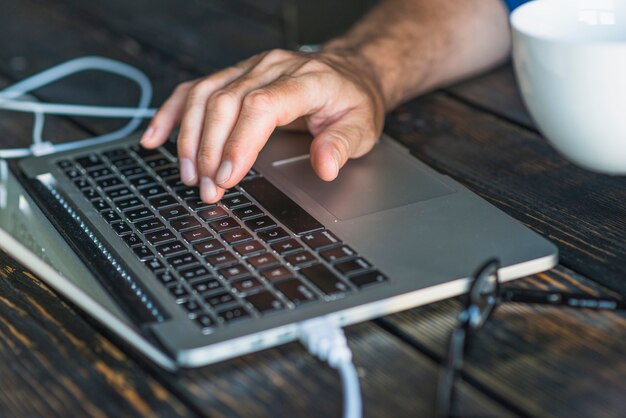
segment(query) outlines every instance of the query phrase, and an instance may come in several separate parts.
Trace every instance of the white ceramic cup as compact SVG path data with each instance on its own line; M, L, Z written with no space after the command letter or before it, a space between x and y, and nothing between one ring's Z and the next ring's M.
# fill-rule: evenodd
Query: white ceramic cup
M513 33L513 61L523 98L539 129L560 152L575 163L590 170L611 174L626 174L626 0L535 0L521 6L512 13L511 22Z

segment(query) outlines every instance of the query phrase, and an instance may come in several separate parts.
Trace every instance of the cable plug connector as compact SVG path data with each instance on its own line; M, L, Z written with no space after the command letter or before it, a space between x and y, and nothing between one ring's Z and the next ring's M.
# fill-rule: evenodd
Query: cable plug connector
M361 396L357 372L352 362L352 353L347 344L347 340L343 331L336 323L325 317L319 317L300 323L300 341L310 353L339 371L341 376L344 389L344 418L360 418L362 414Z

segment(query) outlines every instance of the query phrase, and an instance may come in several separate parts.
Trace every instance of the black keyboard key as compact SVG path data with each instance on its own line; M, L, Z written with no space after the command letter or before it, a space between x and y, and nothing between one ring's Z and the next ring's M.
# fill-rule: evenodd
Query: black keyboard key
M259 238L268 243L270 243L291 237L283 228L277 227L272 229L256 232Z
M258 231L264 229L277 226L276 224L272 219L267 216L263 216L261 217L245 221L245 225L254 231Z
M157 273L165 269L165 267L161 261L157 258L153 258L148 260L144 261L144 265L154 272Z
M112 161L128 157L128 153L125 149L121 148L116 148L103 152L102 154L110 160Z
M179 273L183 279L189 281L204 278L210 276L209 270L206 267L201 266L195 267L181 271Z
M153 231L159 230L164 228L164 224L159 219L153 218L148 220L140 221L134 224L137 229L144 234Z
M212 267L216 268L231 264L237 261L237 258L233 254L228 251L225 251L220 253L207 256L205 259Z
M190 295L188 291L182 283L175 283L172 285L167 287L170 293L174 296L177 301L177 302L182 301L189 297Z
M245 190L255 199L271 214L284 224L296 234L301 234L324 228L315 218L314 218L281 191L272 184L264 177L257 177L242 183L241 187Z
M136 246L132 248L134 252L141 261L145 261L155 256L154 255L148 247L144 245L140 245L142 246Z
M71 179L75 179L81 176L81 172L77 169L75 168L71 168L64 171L67 177Z
M100 197L100 195L92 188L87 188L83 190L82 191L84 196L89 200L95 199Z
M62 169L64 170L68 168L73 167L73 163L71 161L67 160L61 160L57 162L57 166Z
M73 181L74 185L80 190L88 188L90 188L90 184L87 180L87 179L80 177L82 178L78 178Z
M200 255L204 255L215 254L220 252L224 250L224 245L216 239L210 239L212 240L204 241L200 242L193 245L194 250L196 250Z
M313 254L308 251L304 251L297 253L285 256L286 261L293 266L300 267L317 262L317 260Z
M179 204L178 200L171 196L168 195L164 196L154 197L148 200L151 206L158 210L167 207L174 205L178 205Z
M246 297L245 300L251 304L255 309L261 313L264 313L272 311L277 311L283 309L284 305L277 299L275 295L268 291L263 291Z
M198 212L198 216L200 216L204 221L209 222L217 220L225 217L229 215L222 207L216 206L211 208L204 210Z
M232 231L227 232L222 235L222 239L230 245L241 243L252 239L252 237L248 231L244 229L240 228Z
M272 267L279 264L279 260L271 253L262 254L251 257L246 260L247 262L257 270L260 270L266 268Z
M240 228L240 224L233 218L229 217L227 218L209 223L209 226L218 233L222 233L239 228Z
M178 156L177 143L176 141L172 140L168 140L161 146L164 148L173 156L176 157Z
M189 215L189 213L183 206L179 205L173 207L161 210L159 213L162 217L168 220L171 219Z
M220 269L218 273L227 280L232 280L246 276L250 275L250 272L247 267L246 267L241 264L236 264L231 266Z
M170 160L164 157L159 158L153 159L147 162L147 165L154 169L155 169L166 166L172 164Z
M133 178L137 177L146 176L148 175L147 171L142 167L138 165L133 165L120 170L121 174L128 178Z
M161 157L164 155L157 149L147 149L142 147L138 145L135 145L131 147L131 148L139 157L145 160L148 160Z
M127 223L123 222L116 222L118 223L114 223L111 225L114 231L119 235L124 235L131 232L131 229Z
M289 239L287 240L278 242L271 245L271 248L279 254L282 255L289 254L295 252L301 251L304 247L294 239Z
M159 195L165 194L167 193L165 189L162 186L158 185L150 185L152 186L147 186L140 189L139 190L139 191L144 197L148 199Z
M353 249L345 245L341 245L343 246L334 248L320 252L320 255L327 261L332 263L344 260L353 257L357 255Z
M250 199L243 195L239 194L240 195L236 195L226 198L222 198L221 203L226 207L232 209L247 205L251 203Z
M371 268L371 265L367 261L362 258L357 258L355 259L336 264L333 266L340 272L345 275L353 274Z
M178 176L174 177L173 177L166 180L165 181L168 186L175 190L178 190L183 188L186 187L186 186Z
M120 199L116 201L115 202L118 208L122 210L126 210L136 208L144 205L143 204L142 202L139 198L135 197L130 197L126 198Z
M168 270L155 274L157 278L162 284L166 285L170 285L178 281L172 272Z
M119 158L112 161L113 165L114 165L119 169L136 164L136 160L129 156L127 157Z
M249 317L249 313L245 309L241 307L234 307L218 313L217 315L224 321L228 323L243 319Z
M80 164L83 168L87 170L88 169L94 167L102 166L104 164L101 158L96 154L92 153L83 157L79 157L75 159L76 162Z
M125 211L124 214L131 222L134 222L147 219L154 217L153 213L147 207L141 207L136 209L130 209Z
M378 271L374 270L376 271L372 271L354 276L349 279L353 284L360 288L366 287L372 285L388 281L387 277Z
M304 235L302 238L303 242L316 251L322 249L340 244L341 242L333 233L327 230L319 231Z
M235 251L242 256L248 256L259 253L265 251L265 248L259 241L255 240L253 241L240 244L234 246Z
M199 198L200 196L198 187L186 187L179 190L177 190L177 194L184 199L193 198Z
M158 175L162 178L168 178L172 176L179 176L180 174L179 168L175 166L172 166L168 167L163 167L155 170L157 174Z
M175 240L175 236L173 232L168 230L163 230L159 231L146 234L146 238L149 243L153 245L157 245L166 243Z
M200 226L200 222L195 218L191 216L186 216L184 217L175 219L170 221L171 226L179 232L184 231L195 228Z
M131 190L126 187L122 187L115 189L105 190L105 194L111 199L113 200L129 196L131 195Z
M106 177L113 175L112 171L109 168L105 167L101 167L103 168L98 168L92 169L88 171L88 175L94 180Z
M236 300L232 294L228 292L219 292L208 295L204 297L204 301L212 307L217 308L223 307L227 305L233 304Z
M203 333L208 333L215 324L214 320L207 314L201 314L196 316L195 321L203 330Z
M209 204L205 202L204 202L200 199L195 198L191 198L191 199L184 200L190 208L195 211L197 211L201 209L207 208L215 206L214 204Z
M120 216L115 212L112 210L106 210L103 212L101 212L101 215L104 219L106 222L111 223L121 220Z
M122 237L126 244L130 247L131 247L143 244L142 240L135 234L134 233L132 234L125 235ZM116 225L118 224L113 224Z
M299 271L304 276L322 291L325 295L333 296L346 293L350 290L349 286L336 276L332 271L322 264L318 264L313 266L304 268Z
M198 228L182 233L183 238L188 242L191 243L214 238L210 231L204 228Z
M98 198L91 201L91 202L95 209L99 211L110 210L111 208L109 204L103 199L102 198Z
M231 287L238 293L248 293L263 287L262 283L256 278L252 277L240 279L234 281L230 283Z
M186 247L182 242L178 241L174 241L169 243L160 245L156 247L156 250L162 255L166 257L178 254L187 251Z
M138 187L143 187L151 185L156 185L156 179L150 175L143 175L129 180L135 187L140 188Z
M202 311L202 307L199 303L199 302L192 298L185 300L181 301L180 305L184 307L184 308L188 313L190 317L195 317L196 315Z
M189 253L185 253L180 255L167 258L169 265L178 270L191 266L198 263L197 258L193 254Z
M96 183L101 189L105 190L117 187L124 185L123 184L121 180L115 177L110 178L98 180Z
M261 275L269 281L273 282L282 280L294 277L294 274L287 268L283 266L278 267L261 271Z
M200 294L200 295L220 289L223 289L223 285L215 278L205 278L203 279L195 280L190 284L193 290Z
M234 215L238 217L238 218L242 220L246 220L264 214L264 213L258 206L254 205L249 205L249 206L233 210Z
M285 297L295 305L300 305L317 299L316 295L303 283L297 279L288 279L275 284L274 286L276 290L280 291Z

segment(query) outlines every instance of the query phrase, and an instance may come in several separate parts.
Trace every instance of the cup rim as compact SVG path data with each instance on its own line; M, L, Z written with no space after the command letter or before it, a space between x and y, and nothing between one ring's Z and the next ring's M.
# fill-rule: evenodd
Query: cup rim
M534 33L519 22L524 15L534 8L543 7L545 3L557 3L571 5L572 0L531 0L518 7L510 14L509 19L510 24L513 31L532 39L558 44L569 45L585 45L597 47L600 46L626 46L626 39L609 39L599 40L577 39L568 39L567 37L553 36L542 36Z

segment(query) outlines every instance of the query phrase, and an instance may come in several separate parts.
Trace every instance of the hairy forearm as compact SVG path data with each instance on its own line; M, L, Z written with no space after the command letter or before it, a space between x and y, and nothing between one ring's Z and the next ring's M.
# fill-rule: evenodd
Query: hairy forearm
M379 84L383 97L385 109L390 110L405 100L435 88L478 73L493 66L506 58L510 48L510 35L506 10L501 0L384 0L345 35L324 45L323 50L357 54L367 63Z

